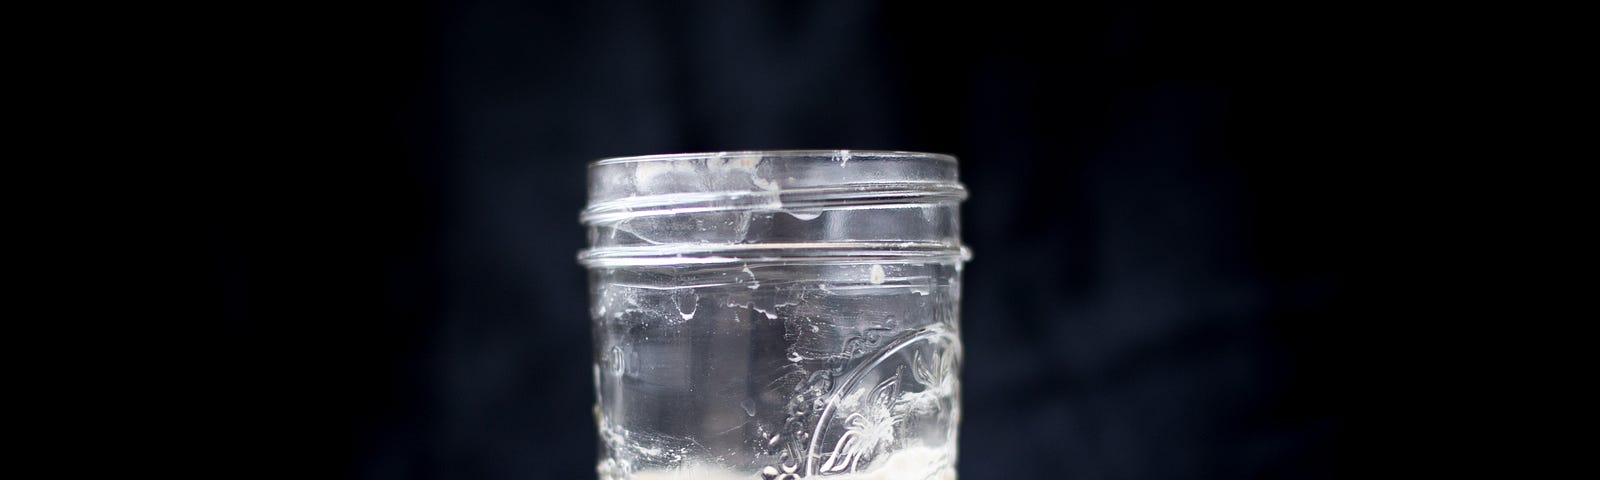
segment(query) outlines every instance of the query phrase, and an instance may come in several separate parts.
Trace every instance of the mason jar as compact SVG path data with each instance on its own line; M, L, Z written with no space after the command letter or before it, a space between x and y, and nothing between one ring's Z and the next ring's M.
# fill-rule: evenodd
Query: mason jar
M962 351L958 318L961 266L969 256L959 237L958 205L965 197L954 157L929 153L833 150L825 151L755 151L640 156L599 160L589 166L589 204L581 215L591 245L578 258L590 270L597 422L601 453L597 470L601 479L955 479Z

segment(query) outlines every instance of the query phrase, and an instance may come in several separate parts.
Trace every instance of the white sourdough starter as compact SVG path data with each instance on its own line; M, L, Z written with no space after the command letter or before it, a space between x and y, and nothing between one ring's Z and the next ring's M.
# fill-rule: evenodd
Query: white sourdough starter
M828 480L956 480L956 472L945 463L946 452L925 447L908 447L878 462L870 471L838 474L819 477ZM760 472L742 474L715 467L693 466L670 470L658 470L641 472L631 477L632 480L744 480L774 478L797 478L764 475Z

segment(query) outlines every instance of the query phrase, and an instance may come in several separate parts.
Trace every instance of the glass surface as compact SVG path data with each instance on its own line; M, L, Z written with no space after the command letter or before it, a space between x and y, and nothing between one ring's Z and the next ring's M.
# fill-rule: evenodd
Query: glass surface
M601 479L955 479L961 349L958 318L960 269L967 252L960 244L956 204L966 195L955 174L955 160L947 156L898 152L790 151L672 155L603 160L591 165L591 201L583 216L592 246L579 255L591 273L597 421L602 444L598 472Z

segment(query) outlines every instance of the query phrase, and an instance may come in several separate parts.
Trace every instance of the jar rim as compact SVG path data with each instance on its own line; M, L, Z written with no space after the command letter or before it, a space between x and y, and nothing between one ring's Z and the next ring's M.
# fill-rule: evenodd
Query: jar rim
M741 150L652 154L600 158L589 163L590 167L630 163L708 159L721 157L758 155L764 157L813 157L846 155L882 158L920 158L954 163L958 160L952 155L937 153L890 150L818 149L785 149L783 150Z
M587 266L634 266L761 261L812 263L843 262L960 262L965 258L956 229L956 207L968 194L959 180L957 158L945 154L868 150L778 150L667 154L612 158L593 162L589 168L589 202L579 215L580 222L590 227L591 245L579 258ZM777 236L750 235L751 224L786 225ZM809 223L827 213L829 220Z
M610 158L594 162L588 167L588 202L580 218L586 222L606 212L638 212L642 209L659 209L742 206L746 208L767 208L776 203L820 196L837 200L858 199L871 192L886 191L896 196L926 196L925 201L944 200L952 190L964 197L955 156L920 152L834 150L787 150L665 154Z

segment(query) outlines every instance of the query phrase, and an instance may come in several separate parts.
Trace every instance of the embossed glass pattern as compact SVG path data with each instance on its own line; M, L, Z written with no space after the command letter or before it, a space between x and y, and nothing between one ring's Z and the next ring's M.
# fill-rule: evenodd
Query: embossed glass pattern
M582 215L592 246L578 255L591 274L597 422L602 443L598 472L601 479L955 479L961 353L958 317L961 265L968 255L959 240L957 205L966 192L957 179L954 157L906 152L780 151L666 155L601 160L590 166L590 203Z

